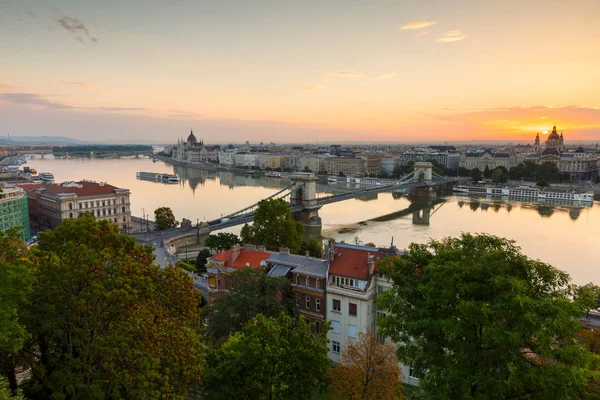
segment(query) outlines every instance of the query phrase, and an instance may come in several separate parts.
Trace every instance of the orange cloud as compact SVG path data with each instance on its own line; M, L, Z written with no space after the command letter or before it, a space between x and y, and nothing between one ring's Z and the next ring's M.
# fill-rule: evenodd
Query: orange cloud
M443 33L436 41L439 42L444 42L444 43L461 41L465 39L467 37L462 31L458 30L454 30Z
M346 70L342 70L330 71L323 74L323 76L324 80L329 81L327 80L342 79L353 79L360 78L364 76L364 74L360 73L353 69L348 69Z
M399 30L413 30L426 28L434 25L438 22L436 21L414 21L416 22L411 22L402 26Z

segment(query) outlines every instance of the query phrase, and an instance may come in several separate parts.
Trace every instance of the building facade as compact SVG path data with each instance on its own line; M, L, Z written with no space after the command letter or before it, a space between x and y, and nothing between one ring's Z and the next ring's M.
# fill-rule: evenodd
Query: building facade
M460 158L460 154L455 152L446 152L424 151L409 151L404 153L400 157L400 165L404 166L410 162L433 161L441 165L445 168L456 170L459 166Z
M5 231L11 228L15 227L19 229L25 241L31 239L30 221L28 207L28 198L26 192L20 187L8 185L4 185L3 187L0 187L0 230Z
M220 149L219 146L208 146L204 145L203 141L198 142L192 130L186 141L180 141L170 149L171 156L174 160L191 163L212 163L219 162Z
M489 149L485 150L480 152L467 152L460 155L460 159L459 166L471 170L477 168L482 171L484 171L486 167L492 170L499 167L503 167L508 170L513 167L517 166L523 160L513 152L509 153L505 152L495 152Z
M220 149L218 157L219 164L229 166L234 166L235 164L235 155L237 152L237 148L236 150L232 144Z
M129 189L120 188L101 182L83 180L78 182L66 182L59 184L49 184L29 193L30 201L35 204L36 215L32 216L39 224L52 228L58 227L66 218L76 218L84 214L91 214L98 220L108 220L117 224L123 232L130 232L132 228L131 223L130 194Z

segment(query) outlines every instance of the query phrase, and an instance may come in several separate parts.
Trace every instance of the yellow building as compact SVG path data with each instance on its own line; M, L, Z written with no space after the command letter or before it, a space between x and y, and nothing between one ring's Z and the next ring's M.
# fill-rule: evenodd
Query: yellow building
M281 155L269 155L268 158L268 167L271 169L275 169L279 168L283 169L285 166L285 156Z

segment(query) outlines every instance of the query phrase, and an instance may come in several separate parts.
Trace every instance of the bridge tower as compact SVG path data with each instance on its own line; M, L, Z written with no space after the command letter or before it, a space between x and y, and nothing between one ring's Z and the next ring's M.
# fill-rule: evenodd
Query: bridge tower
M414 179L418 180L422 180L426 183L432 183L432 169L433 165L429 162L416 162L414 165Z
M292 208L296 206L304 206L302 210L293 213L293 218L298 221L303 223L307 227L321 227L322 223L318 213L320 207L317 203L316 190L316 183L319 179L312 173L297 172L292 175L291 180L300 188L293 192L290 197L290 205Z

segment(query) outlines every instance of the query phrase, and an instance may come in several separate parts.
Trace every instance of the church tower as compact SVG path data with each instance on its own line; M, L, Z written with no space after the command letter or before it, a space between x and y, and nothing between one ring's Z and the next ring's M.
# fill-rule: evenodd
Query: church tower
M540 142L539 131L536 136L534 144L534 148L535 152L539 152L540 150Z

